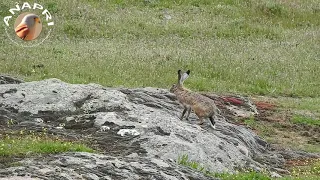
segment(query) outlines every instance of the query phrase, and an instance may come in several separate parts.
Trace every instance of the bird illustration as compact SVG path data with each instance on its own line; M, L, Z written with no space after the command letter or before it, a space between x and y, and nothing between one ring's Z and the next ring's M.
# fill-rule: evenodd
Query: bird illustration
M21 39L26 40L32 40L34 39L36 34L35 33L37 28L40 24L41 23L40 20L39 16L38 16L34 14L27 14L22 20L20 24L15 28L15 31L18 37L19 36Z

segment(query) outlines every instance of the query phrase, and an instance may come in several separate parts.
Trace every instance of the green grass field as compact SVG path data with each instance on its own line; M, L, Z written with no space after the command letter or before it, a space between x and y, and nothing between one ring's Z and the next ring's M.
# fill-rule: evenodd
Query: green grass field
M44 5L53 15L55 24L52 36L39 46L31 48L18 47L11 42L4 33L0 37L0 72L20 77L28 81L45 79L54 77L72 83L97 83L107 86L143 87L148 86L164 88L169 88L177 79L176 73L178 69L191 70L191 76L184 84L189 88L196 91L226 92L248 94L258 94L280 96L303 96L318 97L320 93L320 56L319 52L320 44L320 4L314 0L263 0L259 1L251 0L238 1L234 0L204 0L199 2L194 0L177 1L165 0L107 0L103 1L93 0L56 0L42 1L36 1ZM0 13L1 19L9 14L8 8L15 6L16 1L4 0L0 2ZM33 65L43 64L44 68L33 68ZM172 17L165 21L165 11ZM0 31L5 32L3 22Z

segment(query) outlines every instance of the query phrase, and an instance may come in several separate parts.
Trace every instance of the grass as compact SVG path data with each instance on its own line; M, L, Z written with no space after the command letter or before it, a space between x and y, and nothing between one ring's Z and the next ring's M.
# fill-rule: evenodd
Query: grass
M252 171L248 171L235 174L231 174L226 172L224 173L216 173L208 171L207 169L198 162L190 160L187 154L184 155L180 156L178 159L178 164L182 165L201 172L208 176L219 178L223 179L221 180L241 179L239 180L253 179L270 180L270 178L266 175L262 173L257 173Z
M205 172L205 167L200 165L200 163L197 163L199 162L189 160L189 159L188 155L184 154L184 155L178 157L178 164L188 167L189 167L196 170L203 172Z
M312 118L299 115L295 115L292 119L292 123L296 124L300 124L314 126L320 126L320 119L314 119Z
M184 155L178 157L178 159L177 163L184 166L201 172L208 176L219 178L223 180L244 180L253 179L266 180L270 180L272 179L269 174L269 173L262 171L264 172L257 172L250 170L242 170L234 174L226 173L228 172L222 173L217 173L208 171L205 167L200 164L199 162L190 160L188 156L189 155L184 154ZM291 171L290 175L286 175L282 177L276 179L283 180L315 180L319 177L320 173L320 159L319 159L308 162L305 162L304 166L297 166L292 168Z
M252 0L236 1L227 0L213 1L206 0L200 1L189 0L183 1L179 0L171 1L144 0L130 1L115 0L99 1L92 0L68 1L59 0L53 1L40 0L39 2L49 9L55 18L55 25L53 35L40 46L33 48L24 48L15 46L7 39L6 35L0 36L0 72L21 77L28 81L38 80L55 77L70 83L97 83L107 86L143 87L148 86L163 88L169 88L177 79L176 73L178 69L191 69L191 76L184 84L189 88L196 91L234 92L251 94L319 97L320 91L319 87L320 75L318 70L320 66L318 51L320 44L315 40L319 38L319 31L320 5L314 0L294 0L290 1L270 0L256 1ZM16 5L11 1L5 0L0 3L0 18L8 14L7 9ZM165 8L172 18L164 21L164 14ZM33 68L33 65L43 64L44 68ZM1 33L5 26L0 26Z
M17 133L5 134L0 140L0 157L6 157L27 156L39 154L49 154L65 152L93 152L95 151L84 144L77 142L73 142L51 137L42 133L36 133L24 134L22 130L20 135L15 134Z
M245 125L253 129L258 131L260 136L266 138L264 137L269 137L275 133L274 130L274 128L269 126L268 124L265 124L255 120L255 119L253 116L248 119L245 119L244 122Z
M308 160L298 164L291 168L291 174L290 178L284 178L287 179L292 179L301 180L308 179L306 180L312 179L313 180L319 179L320 173L320 159L316 159L314 160Z
M268 142L272 144L277 144L284 147L288 147L295 150L302 150L307 152L311 152L320 153L320 148L319 143L315 140L318 136L316 130L314 133L313 131L309 132L312 128L317 128L319 125L319 120L318 120L300 115L295 115L290 119L275 120L278 118L274 117L275 121L268 121L257 119L254 117L242 120L244 124L254 130L257 134L263 138ZM301 125L305 125L304 130L298 130L293 124Z
M302 166L299 168L297 167L293 168L292 172L294 176L298 176L302 174L303 175L316 175L320 176L320 159L318 159L309 166Z
M320 104L319 98L304 97L300 98L286 97L255 96L251 98L259 107L263 107L263 104L268 104L273 105L271 109L267 110L262 110L258 116L248 118L235 120L239 121L254 130L257 134L265 139L269 143L285 148L289 148L295 150L302 150L302 151L318 153L320 152L320 145L318 140L319 134L317 130L319 126L320 112Z
M280 106L281 108L286 109L290 109L296 112L303 111L311 111L315 113L320 113L320 98L313 98L307 97L299 98L281 97L275 100Z

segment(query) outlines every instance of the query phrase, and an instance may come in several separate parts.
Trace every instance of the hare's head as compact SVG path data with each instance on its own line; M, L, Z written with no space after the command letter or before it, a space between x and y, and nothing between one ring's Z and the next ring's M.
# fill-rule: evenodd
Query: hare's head
M182 88L183 88L183 82L189 77L190 71L191 70L189 70L182 74L181 70L178 70L178 82L177 84L173 84L171 88L170 87L170 92L172 93L176 91L177 89Z

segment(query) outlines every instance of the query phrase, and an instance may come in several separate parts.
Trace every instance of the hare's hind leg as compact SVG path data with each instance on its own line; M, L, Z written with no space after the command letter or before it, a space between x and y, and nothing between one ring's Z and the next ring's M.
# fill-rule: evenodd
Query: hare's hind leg
M187 118L189 118L191 110L191 107L188 107L188 112L187 113L186 120L190 120Z
M199 125L202 125L204 122L203 117L199 117L199 121L201 121L197 124Z
M199 121L198 125L202 125L204 122L203 118L204 120L204 118L199 112L195 110L195 114L198 116L200 123Z
M184 105L184 109L180 118L180 120L183 120L183 118L188 108L185 106Z
M211 117L209 117L211 125L212 128L215 129L215 121L212 115Z

